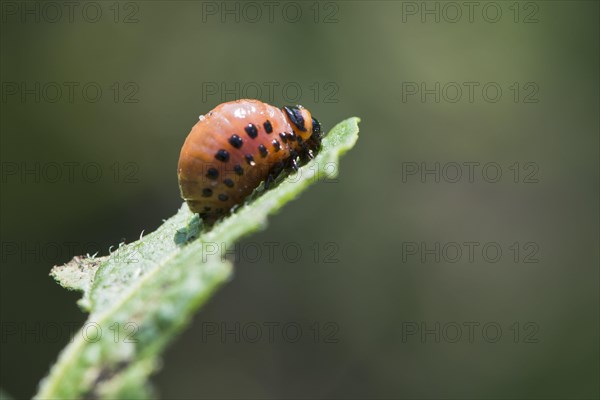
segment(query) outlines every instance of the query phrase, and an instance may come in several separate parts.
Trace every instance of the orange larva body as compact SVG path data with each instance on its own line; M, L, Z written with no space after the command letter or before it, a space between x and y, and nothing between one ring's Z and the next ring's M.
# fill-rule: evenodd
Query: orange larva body
M181 194L192 212L199 213L205 222L211 224L234 206L242 203L247 196L264 180L268 182L285 168L296 168L298 159L311 158L318 149L320 141L320 124L302 107L285 107L280 109L259 101L243 99L222 104L200 118L187 137L181 151L178 166L178 175Z

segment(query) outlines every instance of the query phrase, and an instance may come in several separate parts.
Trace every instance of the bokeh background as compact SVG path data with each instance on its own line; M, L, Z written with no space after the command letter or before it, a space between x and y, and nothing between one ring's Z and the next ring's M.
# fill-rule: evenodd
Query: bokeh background
M1 30L1 215L2 265L0 270L2 335L0 387L17 398L29 397L69 339L69 326L80 326L86 318L76 305L77 294L63 290L47 275L51 267L84 253L107 254L109 247L155 229L181 206L175 170L181 144L198 116L224 101L248 95L278 105L301 102L329 128L344 118L359 115L361 132L357 146L342 159L338 181L317 184L270 219L268 229L241 242L234 277L196 316L192 325L165 353L163 369L152 379L163 398L597 398L599 394L599 213L599 77L599 4L593 1L478 2L471 13L464 3L368 1L242 3L238 2L155 1L76 3L73 14L60 2L2 2ZM295 343L277 330L270 344L267 324L301 326L303 335ZM254 324L262 326L262 337L255 342L241 330ZM220 328L234 329L240 323L240 341ZM419 173L438 164L440 177ZM478 243L470 260L464 242ZM279 244L271 259L264 243ZM478 163L470 180L466 164ZM499 261L493 262L495 248L503 250ZM490 253L481 254L485 243L493 243ZM258 248L264 252L257 260L251 251ZM220 333L206 336L208 325ZM463 167L458 180L454 163ZM457 258L455 242L464 252ZM498 166L502 176L493 183Z

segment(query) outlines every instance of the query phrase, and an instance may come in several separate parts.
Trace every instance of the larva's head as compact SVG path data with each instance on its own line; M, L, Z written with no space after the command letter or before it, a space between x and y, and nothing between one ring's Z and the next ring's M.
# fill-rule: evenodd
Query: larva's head
M286 116L296 135L300 136L305 141L312 137L318 141L321 137L321 126L317 119L312 117L310 112L300 105L295 106L287 106L282 108Z

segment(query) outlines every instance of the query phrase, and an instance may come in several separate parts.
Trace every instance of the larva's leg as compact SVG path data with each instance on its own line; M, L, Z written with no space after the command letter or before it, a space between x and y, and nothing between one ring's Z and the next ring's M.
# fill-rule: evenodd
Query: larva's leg
M289 167L293 169L294 171L298 171L298 164L297 162L298 154L295 150L291 150L290 153L289 163Z
M293 170L297 172L298 170L298 164L295 158L292 158L290 161L290 165Z
M265 185L264 186L265 190L269 190L270 186L274 181L275 180L272 174L270 173L269 173L265 181Z
M267 176L267 178L265 182L265 190L268 190L270 186L274 183L276 179L279 175L285 168L285 164L281 161L273 165Z
M307 146L306 142L303 142L301 146L302 148L302 154L301 152L302 157L301 157L303 161L305 161L310 160L314 158L314 155L312 151L308 145Z

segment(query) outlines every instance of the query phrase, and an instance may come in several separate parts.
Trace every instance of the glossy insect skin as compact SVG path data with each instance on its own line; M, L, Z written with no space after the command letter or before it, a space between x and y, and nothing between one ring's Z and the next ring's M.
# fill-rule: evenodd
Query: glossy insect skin
M310 112L301 106L277 108L257 100L242 99L221 104L207 114L201 117L189 134L181 150L178 166L178 176L181 195L193 213L199 213L205 223L211 225L235 206L241 204L248 195L264 180L266 189L283 169L297 169L299 164L313 157L319 149L321 138L321 127L318 121L311 116Z

